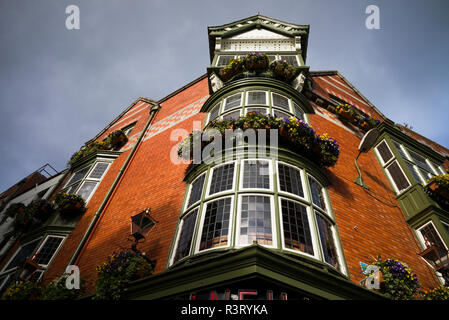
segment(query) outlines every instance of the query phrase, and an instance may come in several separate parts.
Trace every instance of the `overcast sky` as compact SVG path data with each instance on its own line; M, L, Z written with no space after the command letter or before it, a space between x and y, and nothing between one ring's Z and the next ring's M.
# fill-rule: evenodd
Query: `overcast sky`
M396 123L408 123L419 133L449 148L448 122L449 118L448 88L449 25L447 0L410 1L402 0L377 1L349 0L276 0L239 1L193 0L120 0L69 0L1 0L0 5L0 192L48 162L59 171L64 169L70 156L140 96L158 100L203 74L210 63L208 47L207 27L221 25L251 16L257 13L292 23L310 25L308 54L306 64L313 70L338 70L378 108ZM380 10L380 30L370 30L365 27L366 14L365 10L368 5L377 5ZM80 10L80 30L68 30L65 25L67 15L64 10L70 5L77 5Z

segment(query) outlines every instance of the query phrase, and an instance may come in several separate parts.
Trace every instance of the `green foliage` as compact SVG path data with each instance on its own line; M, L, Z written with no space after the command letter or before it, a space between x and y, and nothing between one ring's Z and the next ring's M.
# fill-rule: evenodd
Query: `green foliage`
M441 187L447 191L449 191L449 174L443 174L435 176L434 176L427 180L426 183L428 184L432 182L434 182L440 187Z
M444 286L440 286L428 291L424 291L422 294L422 298L425 300L449 300L449 287Z
M130 251L121 251L119 254L115 252L107 258L106 262L101 265L97 266L97 270L98 276L93 300L120 300L122 297L122 293L126 286L132 281L149 275L153 272L152 267L143 256Z
M276 60L271 63L269 67L270 71L272 71L274 75L280 78L285 81L291 81L294 77L296 74L297 70L294 66L290 65L287 61L283 60Z
M54 201L60 211L61 215L74 215L82 213L86 211L85 202L81 196L73 194L68 194L63 192L59 192L55 197Z
M39 300L73 300L83 295L86 289L83 281L81 278L80 285L80 289L68 289L66 285L66 281L69 275L65 274L51 282L47 286L43 287L41 295L39 296Z
M42 292L42 288L34 283L27 281L20 281L17 283L12 285L6 290L2 296L1 300L36 300Z
M371 264L379 266L383 281L380 283L380 292L395 300L410 300L416 298L420 285L418 279L411 269L405 264L397 260L389 259L382 261L380 257Z

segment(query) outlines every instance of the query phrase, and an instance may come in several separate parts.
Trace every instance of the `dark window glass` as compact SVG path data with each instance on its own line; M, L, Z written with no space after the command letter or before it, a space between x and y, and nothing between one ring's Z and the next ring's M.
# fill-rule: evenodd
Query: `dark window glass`
M72 177L67 184L68 185L70 185L79 181L84 178L84 177L89 170L90 168L90 166L88 166L74 173Z
M421 156L409 150L409 153L412 158L417 165L422 169L423 169L428 172L433 172L429 165L427 163L424 157Z
M205 176L205 174L204 174L194 181L191 187L191 191L189 199L188 206L189 206L198 201L201 199L201 193L202 193Z
M284 242L285 247L290 249L297 250L313 255L313 250L312 241L306 207L296 202L283 199L281 201L281 207L283 224Z
M427 248L433 246L440 247L438 248L444 249L445 247L440 238L437 232L434 227L431 223L430 223L420 229L420 231L424 239L425 245Z
M267 104L266 99L266 92L260 91L251 91L249 92L248 93L248 104L260 104L265 105Z
M279 173L280 190L287 192L292 193L299 196L304 197L301 178L300 171L292 167L282 164L278 164Z
M284 60L291 65L296 67L300 66L298 64L297 57L292 55L281 55L281 60Z
M217 116L218 118L220 108L220 104L218 104L212 108L210 112L210 118L208 119L212 120L216 118Z
M39 241L34 241L32 242L24 245L20 248L18 252L5 269L6 270L13 269L11 268L17 267L21 267L27 258L31 258L31 256L34 251L39 243Z
M96 179L100 179L108 167L110 165L107 163L97 163L92 171L89 176L89 178Z
M201 235L200 250L222 246L226 246L228 242L229 223L231 208L231 198L221 199L208 203L206 209L203 226Z
M386 169L389 173L396 186L399 191L403 190L409 187L409 183L396 160L393 163L389 165Z
M176 251L175 260L176 261L181 259L189 254L192 240L193 236L197 213L199 209L195 209L194 211L183 219L183 223L181 233L179 239L178 246Z
M393 155L389 149L385 141L383 141L376 147L384 163L386 163L391 159L393 158Z
M87 181L89 182L84 182L80 189L78 190L77 195L81 196L86 202L87 200L93 191L96 186L98 182L93 182Z
M241 104L241 93L239 93L226 98L225 103L224 110L228 110L235 107L239 107Z
M417 173L413 165L413 164L406 160L404 160L405 163L411 173L417 182L420 183L421 181L421 179Z
M321 245L322 247L324 259L326 262L337 268L338 268L338 258L335 245L333 236L332 227L330 223L324 218L320 214L316 213L316 215Z
M220 67L225 66L235 57L232 55L221 55L218 57L217 66Z
M295 103L294 104L294 113L295 117L299 119L299 120L303 120L304 122L304 113L302 109Z
M286 110L289 111L289 102L287 98L278 94L274 93L273 92L272 98L273 96L273 102L272 100L273 106L281 108Z
M266 108L258 108L252 107L254 108L246 108L246 113L254 112L262 114L267 114L268 112Z
M313 179L309 177L311 196L312 194L312 199L313 203L319 207L324 210L326 209L324 198L321 185Z
M395 145L395 146L400 155L403 159L408 160L407 156L406 155L401 147L399 143L395 142L392 143Z
M240 236L239 241L241 245L251 244L256 240L259 244L272 245L271 209L270 198L265 196L243 196L241 206L240 229Z
M64 238L58 237L49 236L45 241L38 252L37 252L33 258L34 261L39 264L47 265L54 255L57 249L61 243L63 239Z
M275 117L278 118L290 118L291 116L292 115L288 114L285 112L277 110L274 110L273 112Z
M223 119L238 119L240 115L240 110L239 110L232 112L228 113L225 115L223 115Z
M270 189L270 180L269 165L268 161L248 160L250 161L244 161L243 182L243 188L257 188Z
M213 171L211 182L209 195L223 191L231 190L233 185L234 169L234 163L231 163L216 167Z

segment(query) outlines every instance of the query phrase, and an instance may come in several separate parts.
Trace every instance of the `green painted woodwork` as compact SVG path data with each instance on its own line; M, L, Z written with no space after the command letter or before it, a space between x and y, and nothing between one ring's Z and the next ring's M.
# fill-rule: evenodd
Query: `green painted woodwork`
M176 267L134 282L129 286L124 295L124 299L134 299L138 300L151 299L171 299L200 290L212 290L219 286L234 284L247 279L266 279L280 286L285 286L290 289L295 287L298 291L307 293L318 299L330 299L334 300L349 299L353 300L362 299L385 299L385 297L352 282L342 275L337 273L325 264L314 261L308 261L303 257L296 257L281 253L277 250L268 249L258 245L253 245L244 248L228 251L218 255L216 253L197 256Z

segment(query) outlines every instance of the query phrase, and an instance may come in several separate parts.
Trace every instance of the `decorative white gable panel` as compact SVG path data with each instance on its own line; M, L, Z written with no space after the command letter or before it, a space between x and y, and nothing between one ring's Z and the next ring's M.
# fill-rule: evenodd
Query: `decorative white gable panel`
M273 32L265 29L254 29L247 32L241 33L235 36L228 38L233 40L240 39L289 39L289 37L287 37L278 33Z
M240 40L228 39L223 39L221 45L221 51L228 52L249 51L295 51L295 39L244 39Z

